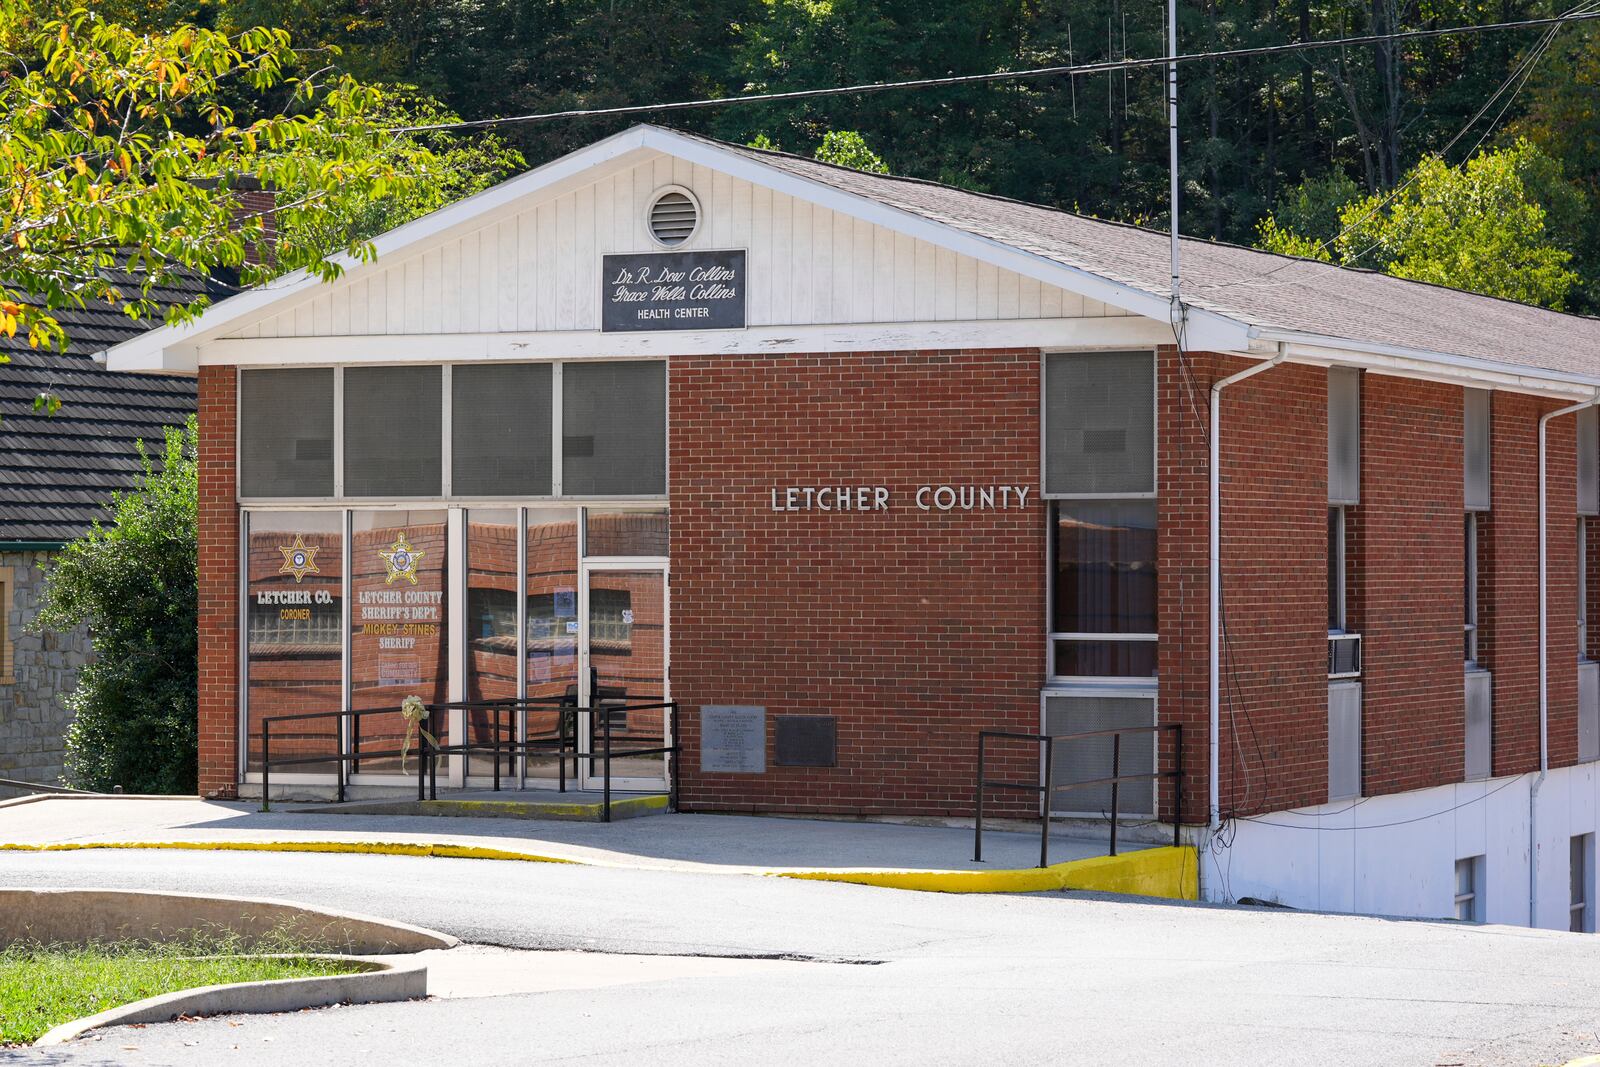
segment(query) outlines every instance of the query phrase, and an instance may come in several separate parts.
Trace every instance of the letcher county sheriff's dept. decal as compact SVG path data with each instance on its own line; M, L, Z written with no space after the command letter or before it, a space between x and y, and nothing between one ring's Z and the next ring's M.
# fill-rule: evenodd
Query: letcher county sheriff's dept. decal
M379 550L378 554L383 558L387 567L386 585L401 577L413 585L417 584L416 568L425 551L414 549L403 531L388 550Z
M284 558L283 563L278 573L292 575L296 583L300 583L307 574L317 575L321 572L314 561L319 547L306 545L302 536L297 534L292 544L278 547Z

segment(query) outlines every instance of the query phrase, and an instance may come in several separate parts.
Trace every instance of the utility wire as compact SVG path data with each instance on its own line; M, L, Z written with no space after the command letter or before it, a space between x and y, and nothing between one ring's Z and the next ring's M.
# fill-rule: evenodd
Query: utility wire
M505 125L715 108L737 104L777 103L845 95L1025 80L1162 67L1171 63L1209 62L1389 42L1555 26L1600 19L1600 11L1579 11L1557 16L1491 24L1446 27L1149 58L1111 60L1085 64L1053 66L979 74L857 84L844 86L601 108L577 109L395 128L391 132L414 133L499 127Z

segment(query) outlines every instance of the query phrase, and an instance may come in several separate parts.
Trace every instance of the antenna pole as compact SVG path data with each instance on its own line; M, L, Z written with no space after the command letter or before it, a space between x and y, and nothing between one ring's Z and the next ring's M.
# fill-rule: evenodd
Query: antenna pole
M1180 288L1178 134L1178 81L1177 0L1167 0L1167 42L1168 50L1167 91L1169 147L1169 186L1170 290L1172 323L1175 329L1180 325L1182 316Z

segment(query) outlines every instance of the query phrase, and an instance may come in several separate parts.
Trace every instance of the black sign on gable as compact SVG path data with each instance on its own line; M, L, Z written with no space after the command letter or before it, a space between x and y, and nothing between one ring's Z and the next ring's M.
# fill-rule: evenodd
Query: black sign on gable
M742 250L604 255L602 267L602 332L713 329L741 329L746 325L746 253Z

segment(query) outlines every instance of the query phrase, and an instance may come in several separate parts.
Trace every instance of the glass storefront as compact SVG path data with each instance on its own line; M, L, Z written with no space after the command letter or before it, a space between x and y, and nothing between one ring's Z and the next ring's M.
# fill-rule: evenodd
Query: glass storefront
M343 702L343 512L252 512L246 550L245 675L249 771L260 770L260 736L262 718L336 710ZM307 757L338 752L335 719L280 723L273 733L274 758ZM331 773L334 763L296 765L291 773Z
M557 740L565 706L661 702L665 693L667 512L664 508L526 507L247 511L249 631L245 695L251 773L260 771L259 732L266 716L349 709L372 711L349 725L356 755L369 754L350 767L353 775L398 774L406 724L397 709L409 695L434 704L527 698L548 704L530 708L522 725L515 714L474 708L436 713L426 727L442 741L514 739L522 728L530 739ZM273 725L274 755L338 751L335 719ZM661 712L618 712L611 719L618 744L660 743L666 727ZM555 778L558 766L552 754L530 756L524 769L508 755L499 766L502 777ZM615 777L662 777L660 761L615 769ZM467 760L466 775L486 779L495 767L485 752ZM289 769L289 773L332 774L332 760Z

